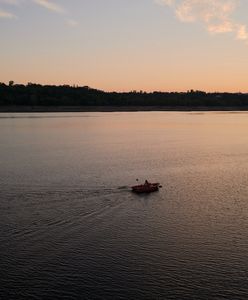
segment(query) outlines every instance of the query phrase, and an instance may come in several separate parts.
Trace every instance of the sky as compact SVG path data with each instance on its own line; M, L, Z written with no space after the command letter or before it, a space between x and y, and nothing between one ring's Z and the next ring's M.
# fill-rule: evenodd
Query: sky
M0 82L8 83L11 79L16 83L66 84L83 86L87 85L91 87L107 91L128 91L132 90L155 91L186 91L191 89L212 92L248 92L248 0L243 0L0 0Z

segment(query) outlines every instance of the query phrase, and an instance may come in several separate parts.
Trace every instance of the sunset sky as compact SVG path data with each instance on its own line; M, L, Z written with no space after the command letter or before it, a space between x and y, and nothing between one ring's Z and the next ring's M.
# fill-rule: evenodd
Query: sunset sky
M108 91L122 91L137 90L186 91L190 89L210 91L248 92L248 0L56 0L0 0L0 35L1 39L0 82L7 82L12 79L17 83L28 83L86 85Z

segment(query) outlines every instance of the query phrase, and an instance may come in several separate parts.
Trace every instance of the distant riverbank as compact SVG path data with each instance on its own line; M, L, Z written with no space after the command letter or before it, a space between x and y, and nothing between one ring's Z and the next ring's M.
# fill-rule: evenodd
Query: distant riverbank
M201 91L190 90L186 92L164 92L160 91L148 92L139 91L121 92L107 92L100 90L91 88L87 86L77 87L66 85L58 86L34 84L31 83L26 85L11 82L7 85L0 82L0 111L5 112L88 112L105 111L103 112L124 111L198 111L244 110L248 111L248 93L234 93L216 92L212 93Z
M208 106L210 107L204 106L148 106L0 106L0 112L4 112L8 113L13 112L21 113L36 112L119 112L152 111L248 111L248 106Z

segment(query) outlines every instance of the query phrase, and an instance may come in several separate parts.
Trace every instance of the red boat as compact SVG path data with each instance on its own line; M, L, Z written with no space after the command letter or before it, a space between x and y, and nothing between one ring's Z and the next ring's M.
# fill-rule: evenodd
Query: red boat
M146 180L144 184L133 186L132 187L132 191L136 193L149 193L154 192L159 190L160 184L158 183L151 183Z

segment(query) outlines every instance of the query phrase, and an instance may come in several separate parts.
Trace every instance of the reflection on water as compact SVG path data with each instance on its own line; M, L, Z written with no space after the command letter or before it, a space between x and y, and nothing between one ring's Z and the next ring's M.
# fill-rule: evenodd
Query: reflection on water
M248 200L248 115L244 113L185 113L155 112L135 113L0 114L0 200L0 299L244 299L248 299ZM129 186L135 183L136 178L161 182L163 187L159 192L148 195L136 195L130 192Z

